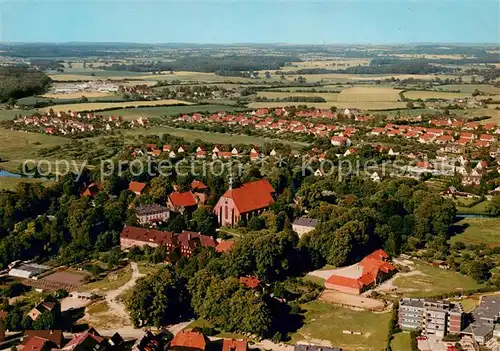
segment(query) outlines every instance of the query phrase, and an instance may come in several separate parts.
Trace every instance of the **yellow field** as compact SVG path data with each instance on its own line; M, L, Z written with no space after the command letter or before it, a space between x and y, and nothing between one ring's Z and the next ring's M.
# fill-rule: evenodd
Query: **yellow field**
M387 54L387 56L390 56L404 58L415 58L436 59L463 59L462 55L458 54L441 54L443 55L437 54ZM470 58L472 58L475 56L471 55L466 57Z
M354 87L352 88L348 88L339 93L337 99L338 101L353 102L357 102L361 101L366 102L395 102L400 100L399 94L400 90L390 88L378 87Z
M323 109L327 109L333 106L341 109L350 108L357 108L363 110L383 110L401 108L406 108L406 102L390 101L351 101L353 102L345 101L333 101L331 102L321 103L301 102L303 103L283 102L253 102L248 105L251 108L264 108L269 107L269 108L289 106L298 105L306 105L312 107Z
M330 93L308 92L284 92L266 91L258 92L257 95L260 96L274 99L279 98L293 97L297 96L306 97L322 97L329 102L332 101L337 101L338 93Z
M54 112L71 111L96 111L108 109L113 108L126 108L130 107L151 106L161 106L183 104L188 105L192 105L192 103L184 101L171 99L165 99L167 100L143 101L117 102L115 103L91 103L69 104L65 104L52 106L40 109L40 112L47 113L51 108Z
M465 92L461 93L446 92L432 91L408 91L404 93L405 97L409 98L410 99L424 99L422 100L435 98L438 99L453 99L457 98L470 97L471 95L470 94Z
M42 95L41 96L41 97L53 99L78 99L84 96L88 98L94 98L103 97L116 96L112 93L106 92L83 92L79 93L73 93L63 94L49 93Z

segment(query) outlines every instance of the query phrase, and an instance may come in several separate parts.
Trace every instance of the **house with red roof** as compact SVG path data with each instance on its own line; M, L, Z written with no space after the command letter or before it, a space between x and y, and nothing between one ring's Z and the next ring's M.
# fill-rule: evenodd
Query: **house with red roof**
M325 283L325 288L352 294L359 294L381 282L391 276L396 272L396 268L392 264L388 262L389 257L385 251L379 249L364 258L357 264L346 268L340 273L331 275Z
M271 205L274 201L273 196L274 190L270 183L264 179L243 184L237 188L230 187L218 201L214 209L214 213L217 217L218 223L222 226L233 226L241 219L249 220L253 215L257 215L261 213Z
M223 341L222 347L222 351L247 351L247 343L245 340L225 339Z
M138 196L142 195L147 192L148 185L145 183L133 181L132 180L129 184L129 186L128 190L132 192L136 195Z
M193 180L190 185L192 190L196 192L196 191L203 192L208 189L208 186L203 183L202 181L198 180Z
M167 202L167 206L170 210L170 211L182 213L187 210L191 210L195 209L198 205L198 199L190 190L185 192L172 192L168 197Z
M207 346L210 342L208 338L202 333L194 330L189 331L185 330L182 330L174 336L169 345L169 350L181 350L179 351L191 350L206 351Z
M97 184L93 183L91 183L85 190L82 194L82 197L88 196L89 197L93 197L97 195L99 191Z
M216 248L216 252L221 253L226 253L230 251L233 247L235 243L234 241L228 241L222 240L224 241L220 241Z
M261 282L258 278L254 277L240 277L240 283L244 284L247 287L251 289L254 289L260 286Z

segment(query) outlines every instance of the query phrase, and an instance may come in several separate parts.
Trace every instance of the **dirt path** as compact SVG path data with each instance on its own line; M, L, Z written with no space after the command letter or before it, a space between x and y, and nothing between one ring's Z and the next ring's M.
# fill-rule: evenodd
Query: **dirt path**
M134 287L138 279L144 275L139 272L138 267L136 262L131 262L132 276L130 280L125 284L116 290L110 291L105 295L105 300L109 307L109 312L118 317L128 320L129 318L128 314L122 301L118 301L118 297L125 292L125 291Z

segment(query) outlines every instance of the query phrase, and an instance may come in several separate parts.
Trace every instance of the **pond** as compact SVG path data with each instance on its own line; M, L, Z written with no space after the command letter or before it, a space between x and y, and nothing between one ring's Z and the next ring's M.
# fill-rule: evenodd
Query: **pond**
M21 176L21 175L13 173L0 169L0 177L5 177L20 178Z

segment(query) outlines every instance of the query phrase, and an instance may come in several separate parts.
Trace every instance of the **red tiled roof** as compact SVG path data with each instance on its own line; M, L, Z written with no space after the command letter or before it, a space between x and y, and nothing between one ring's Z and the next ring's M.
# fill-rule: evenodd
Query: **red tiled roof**
M378 249L369 255L364 258L368 258L376 259L380 260L387 259L389 258L389 256L384 250L380 249Z
M217 245L216 250L216 252L221 253L226 253L230 251L234 245L235 244L234 241L222 241Z
M189 348L193 348L203 350L205 350L207 343L206 337L202 333L195 331L181 331L173 337L170 343L170 348L177 347Z
M223 339L222 351L246 351L247 349L247 342L243 340L227 339Z
M34 337L45 339L53 343L59 347L61 346L63 339L63 335L61 330L26 330L25 333L25 339L23 340L23 344L25 344L31 339Z
M191 191L181 193L179 192L174 192L169 195L168 196L169 199L172 205L179 207L188 207L197 205L197 203L196 199Z
M131 181L129 184L129 190L135 193L142 193L142 192L148 184L139 182L134 181Z
M198 232L184 231L182 233L177 236L179 242L184 245L187 246L194 246L195 240L199 240L200 245L203 247L216 247L217 243L214 238L210 236L204 235Z
M139 227L124 226L120 235L120 238L146 242L154 243L159 245L164 244L164 245L169 244L173 245L177 243L177 242L172 232L161 231L152 229L139 228Z
M225 198L229 198L233 199L234 203L240 214L247 213L256 210L266 208L274 202L272 195L274 193L274 189L268 181L264 179L243 184L243 185L237 188L227 190L223 196Z
M24 345L23 348L24 351L39 351L43 349L45 345L49 342L49 340L36 336L29 338Z
M260 285L261 281L258 278L254 277L240 277L240 283L244 284L245 285L249 288L256 288Z
M337 275L331 275L326 282L326 284L337 285L343 286L351 288L361 289L363 285L362 284L362 283L358 281L358 279L351 278Z
M204 190L208 188L207 184L206 186L202 181L197 180L193 180L191 184L191 189L196 190Z

